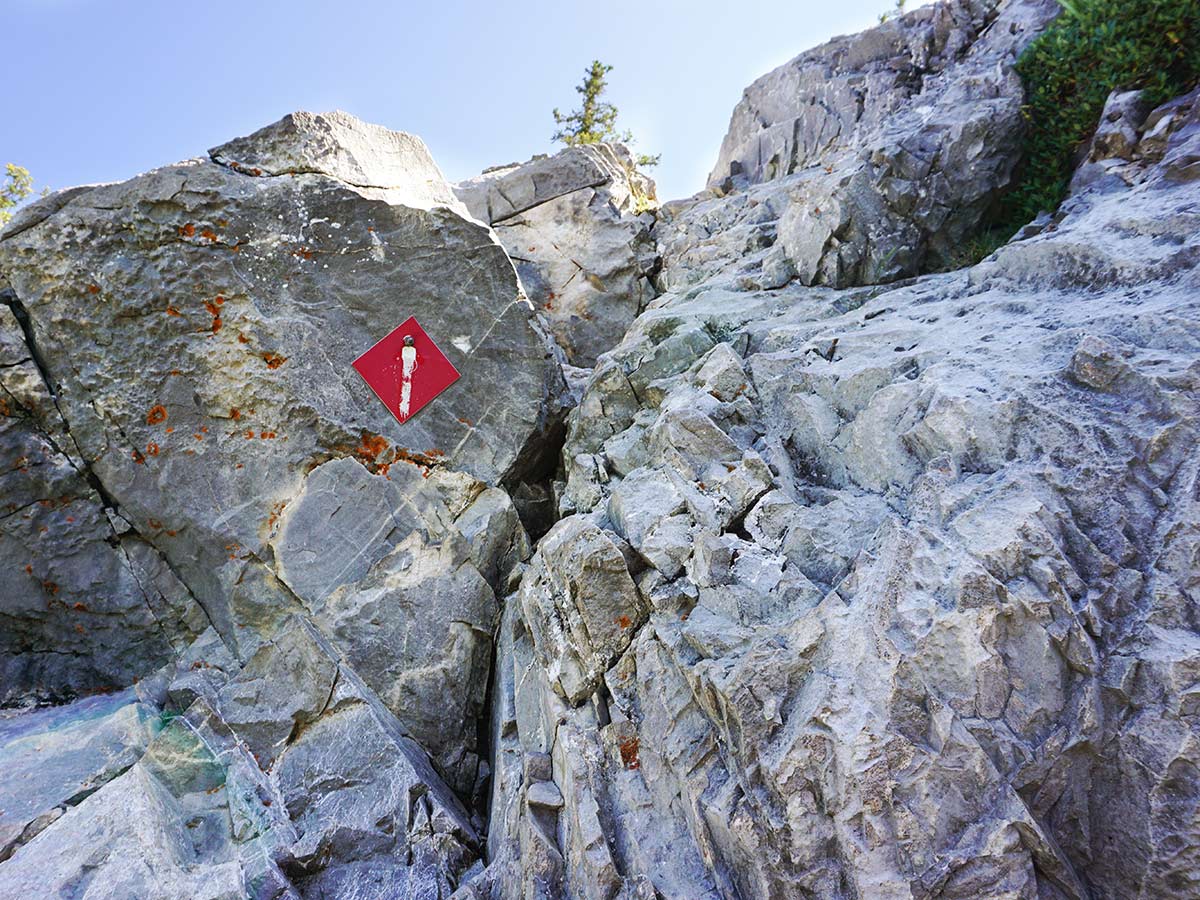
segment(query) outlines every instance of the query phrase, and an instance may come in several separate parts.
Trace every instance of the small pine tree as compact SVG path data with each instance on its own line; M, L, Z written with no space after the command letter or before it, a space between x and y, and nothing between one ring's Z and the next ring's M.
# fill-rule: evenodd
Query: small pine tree
M895 4L893 9L879 15L878 19L881 25L893 18L903 15L905 11L907 0L895 0Z
M634 142L631 131L618 131L616 124L618 111L615 105L601 99L607 87L606 77L613 67L598 60L594 60L585 72L583 82L575 88L583 99L581 108L565 115L556 107L553 111L554 121L559 127L552 136L552 140L572 147L609 141ZM638 166L653 166L659 162L660 155L639 154L636 161Z
M33 192L32 178L28 170L9 162L5 168L5 181L0 187L0 226L6 224L13 216L12 210L24 199Z

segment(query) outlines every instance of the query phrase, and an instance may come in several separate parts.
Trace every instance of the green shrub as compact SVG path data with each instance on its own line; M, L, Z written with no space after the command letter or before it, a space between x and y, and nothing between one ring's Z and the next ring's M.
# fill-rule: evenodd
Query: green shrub
M1011 233L1043 211L1053 211L1066 195L1075 156L1095 130L1108 95L1115 89L1143 89L1154 105L1186 91L1200 78L1200 0L1059 0L1064 12L1025 51L1016 65L1028 93L1025 113L1028 128L1023 161L1011 190L1003 198L997 219L999 227Z

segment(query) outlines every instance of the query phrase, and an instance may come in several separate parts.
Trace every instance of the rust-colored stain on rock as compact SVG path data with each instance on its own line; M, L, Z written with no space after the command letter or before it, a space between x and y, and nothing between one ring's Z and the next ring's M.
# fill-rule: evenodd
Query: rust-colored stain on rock
M640 768L640 762L638 757L639 749L639 739L636 737L631 737L620 741L618 745L622 762L626 769L633 770Z

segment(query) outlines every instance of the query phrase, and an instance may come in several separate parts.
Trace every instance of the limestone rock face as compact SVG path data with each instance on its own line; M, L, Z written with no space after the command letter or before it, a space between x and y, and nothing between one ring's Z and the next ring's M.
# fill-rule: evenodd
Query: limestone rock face
M153 546L110 509L89 471L25 342L22 329L10 308L0 306L0 457L3 461L4 507L0 527L0 637L0 703L57 702L94 690L118 690L169 661L207 627L206 613Z
M602 356L570 418L558 497L562 514L502 617L493 714L495 753L489 868L469 886L475 897L1145 898L1192 895L1200 852L1196 740L1190 702L1198 656L1194 617L1200 558L1196 433L1200 418L1200 195L1190 171L1196 103L1182 99L1142 117L1106 180L1079 189L1043 231L1032 228L979 266L890 288L753 287L728 275L744 261L742 244L713 242L705 251L712 276L661 295L612 352ZM549 654L544 621L565 595L619 598L611 570L629 571L648 613L623 650L602 658L600 675L565 693L560 668L590 647L570 629ZM587 533L568 554L552 550L561 533ZM709 210L741 203L739 193L705 201Z
M738 268L756 268L761 287L775 287L789 280L840 287L883 282L954 264L997 192L1007 184L1021 154L1023 88L1012 67L1019 52L1060 8L1049 0L954 0L925 6L860 35L841 38L803 54L751 84L736 107L708 185L718 194L742 193L734 203L700 201L666 230L673 285L710 275L713 263L729 261L729 251L714 244L740 246Z
M477 219L491 224L515 264L524 287L570 364L585 367L593 366L598 355L615 346L638 313L656 294L649 277L657 266L655 243L650 236L655 200L654 183L636 169L629 148L620 144L598 144L568 148L551 157L539 156L525 163L496 168L455 186L455 192Z
M1200 874L1200 753L1195 704L1200 666L1200 90L1151 109L1136 91L1113 94L1065 202L976 266L931 275L1005 182L1015 154L1013 56L1054 11L1043 0L949 1L808 53L751 86L735 114L711 188L700 196L639 215L641 184L620 147L584 147L447 186L419 140L338 114L297 113L195 160L112 185L62 191L23 209L0 242L0 834L0 897L594 900L1144 900L1195 896ZM460 382L401 427L350 369L350 361L412 313L464 374Z

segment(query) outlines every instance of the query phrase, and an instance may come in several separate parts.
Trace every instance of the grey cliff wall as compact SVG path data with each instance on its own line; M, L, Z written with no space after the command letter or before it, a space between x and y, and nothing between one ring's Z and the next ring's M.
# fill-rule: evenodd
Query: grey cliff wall
M657 208L624 147L579 147L448 185L418 138L337 114L298 113L194 159L117 184L69 189L29 205L0 236L0 896L113 898L373 898L703 900L1153 900L1200 895L1200 733L1196 721L1200 572L1200 90L1151 109L1139 94L1114 93L1063 203L978 265L942 272L1006 184L1021 151L1015 54L1054 14L1044 0L949 0L804 54L747 88L704 192ZM403 427L394 422L348 364L408 314L417 315L464 377Z

